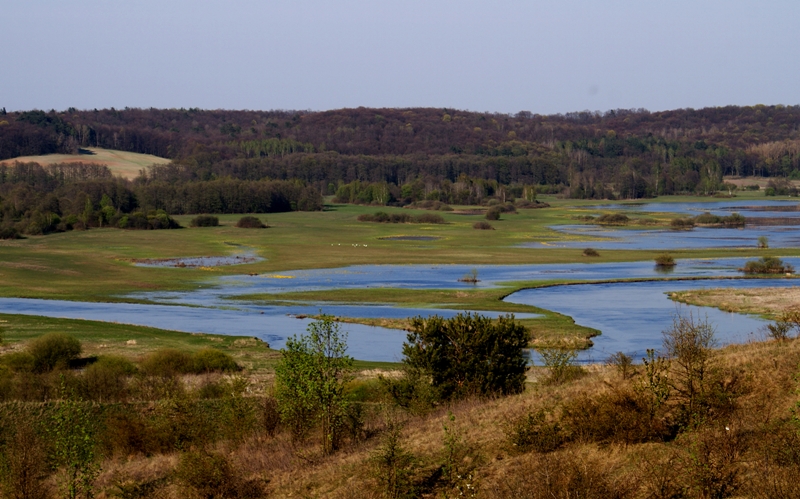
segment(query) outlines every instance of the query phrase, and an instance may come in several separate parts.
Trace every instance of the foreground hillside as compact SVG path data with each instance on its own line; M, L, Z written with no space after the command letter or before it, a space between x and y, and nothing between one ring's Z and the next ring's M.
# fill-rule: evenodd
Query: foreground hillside
M97 497L251 497L350 497L611 498L742 497L800 497L796 376L800 357L799 340L763 341L712 350L711 325L684 316L665 338L664 358L655 353L636 366L620 355L607 364L579 368L559 360L530 370L524 393L494 398L469 398L436 403L420 390L409 398L396 390L403 385L401 371L360 371L344 391L350 402L334 452L325 452L314 419L305 419L301 433L284 417L271 368L239 371L228 355L207 347L185 353L175 350L155 350L141 357L103 357L81 372L58 370L24 372L22 351L37 358L36 342L18 345L1 356L0 366L2 479L5 492L24 485L37 494L7 497L53 497L65 475L44 466L50 458L59 471L66 461L87 478L79 490L93 490ZM71 455L50 454L52 446L63 449L63 438L41 423L66 420L75 428L84 428L92 450L76 441ZM257 346L247 355L276 357L274 352L258 353Z

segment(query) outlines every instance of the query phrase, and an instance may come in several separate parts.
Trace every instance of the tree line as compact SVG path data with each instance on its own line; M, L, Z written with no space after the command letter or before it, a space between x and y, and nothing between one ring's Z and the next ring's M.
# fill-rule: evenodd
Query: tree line
M763 106L759 105L649 112L645 110L614 110L603 113L585 112L545 116L522 112L512 115L429 108L401 109L346 109L322 112L290 111L207 111L196 109L153 109L38 111L8 113L0 118L0 159L56 152L76 152L78 147L100 147L152 154L172 159L181 176L206 180L220 178L302 180L323 192L337 189L340 182L386 182L399 187L416 179L454 182L462 175L503 183L528 183L547 187L577 198L636 198L660 194L691 193L709 194L723 188L723 175L800 178L800 106Z
M93 227L116 227L124 229L166 229L179 227L170 215L208 213L263 213L299 210L318 210L322 208L322 198L317 190L300 182L261 180L254 181L225 178L207 181L166 181L144 175L132 182L112 175L108 167L89 164L58 164L45 167L35 163L17 163L13 166L0 165L0 238L15 238L25 234L35 235L72 230L83 230Z

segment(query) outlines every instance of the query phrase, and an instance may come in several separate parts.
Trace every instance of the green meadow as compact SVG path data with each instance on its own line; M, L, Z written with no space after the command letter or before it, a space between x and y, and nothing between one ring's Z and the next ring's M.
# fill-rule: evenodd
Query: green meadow
M21 240L0 241L0 296L88 301L135 301L125 295L136 291L185 290L213 284L213 277L236 274L276 274L288 270L340 267L363 264L527 264L653 260L660 251L601 251L598 257L584 257L582 249L520 248L520 243L582 240L589 248L595 239L564 235L549 229L550 225L579 224L589 212L584 207L602 204L595 201L576 201L542 197L552 207L541 209L521 209L517 214L503 214L500 220L490 222L495 230L475 230L473 224L484 219L482 214L460 214L476 207L456 207L454 212L435 212L444 218L445 224L402 224L358 222L358 215L377 212L423 214L426 210L347 205L328 205L325 211L280 213L258 216L270 226L266 229L243 229L234 227L241 215L219 215L220 227L188 228L192 216L175 217L186 228L177 230L139 231L95 229L29 237ZM585 347L597 331L574 324L570 318L541 309L502 302L502 298L519 289L547 284L519 282L491 290L403 290L395 289L345 290L246 297L257 302L323 301L392 303L410 307L445 307L466 310L488 310L515 313L529 312L543 314L542 318L523 321L533 331L538 345L563 344ZM204 268L147 268L134 265L134 260L202 256L226 256L251 252L265 259L253 264ZM800 255L800 248L759 250L753 249L673 251L674 258L702 258ZM673 214L648 214L644 205L641 212L627 213L632 219L629 230L668 224ZM709 198L674 197L651 200L661 202L704 201ZM358 322L405 327L404 321L386 322L362 320ZM430 237L434 240L389 240L393 237ZM87 334L99 335L101 326L86 327ZM763 199L763 195L746 193L748 197ZM173 333L175 339L187 336L181 333ZM102 335L92 343L103 344ZM46 323L58 324L56 318Z

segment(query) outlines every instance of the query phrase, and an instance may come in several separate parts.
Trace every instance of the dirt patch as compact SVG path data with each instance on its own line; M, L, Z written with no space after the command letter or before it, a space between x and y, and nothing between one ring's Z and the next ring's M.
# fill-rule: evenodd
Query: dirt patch
M178 258L148 259L131 259L130 261L138 266L153 267L195 268L204 268L255 263L262 259L252 255L238 255L236 256L224 256L214 257L210 256Z
M380 240L395 241L433 241L442 239L442 237L436 236L389 236L387 237L383 237L379 238Z
M450 214L459 215L481 215L485 214L487 210L485 209L472 209L468 210L464 209L466 210L456 210L449 212Z

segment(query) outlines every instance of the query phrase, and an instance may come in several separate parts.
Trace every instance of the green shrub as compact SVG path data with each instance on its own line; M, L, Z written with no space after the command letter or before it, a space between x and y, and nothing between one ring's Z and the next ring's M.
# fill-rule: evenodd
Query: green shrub
M538 350L544 365L548 370L549 374L548 382L556 384L563 383L574 379L583 373L583 369L576 365L577 353L574 349L548 348Z
M678 218L670 220L670 226L675 229L688 229L693 228L695 224L695 220L691 218Z
M473 225L473 229L482 230L494 230L493 226L487 222L481 221L474 223Z
M257 217L253 216L245 216L240 218L238 222L236 223L236 227L241 228L264 228L268 227Z
M228 354L219 350L211 348L203 348L192 355L194 373L227 372L235 371L240 369L232 357Z
M433 316L427 318L417 317L411 320L412 331L408 335L408 340L403 347L404 363L411 369L430 377L432 385L442 399L475 395L505 395L520 392L524 389L526 362L523 352L527 345L530 337L526 328L515 321L513 315L502 316L495 321L478 314L463 313L449 319Z
M244 480L226 455L199 451L191 451L181 455L175 474L176 478L188 497L201 499L212 498L228 498L232 499L243 498L254 499L266 496L262 484L254 480Z
M11 226L8 226L0 228L0 239L18 239L22 238L17 229Z
M28 352L10 352L0 357L0 362L4 367L4 368L13 373L29 373L33 371L34 359Z
M209 215L199 215L192 219L190 223L191 227L211 227L219 225L219 218L215 216Z
M668 253L664 253L659 255L655 259L655 264L660 267L672 267L676 265L674 258Z
M744 273L751 274L770 274L793 273L794 269L792 265L786 264L780 259L776 257L763 257L759 260L754 260L746 262L745 266L741 269Z
M506 438L511 452L526 452L533 451L541 453L553 452L562 446L567 440L566 436L558 421L548 421L546 413L542 410L536 413L529 413L511 422L506 429Z
M599 253L596 249L592 248L587 248L583 250L583 256L590 257L600 257Z
M595 222L602 225L623 225L627 224L630 220L628 216L624 214L620 213L615 213L613 214L604 214L598 217Z
M501 210L496 207L489 209L486 213L485 218L488 220L495 221L500 220L500 218Z
M136 373L137 369L132 363L123 357L115 356L102 356L97 361L86 368L82 377L84 391L87 399L103 402L124 400L127 396L127 377Z
M194 372L194 362L192 357L189 353L175 349L161 349L148 354L141 362L140 367L145 374L153 376L172 376L180 374L186 374Z
M444 224L445 222L442 216L434 213L425 213L418 216L414 218L414 223L425 224Z
M37 372L46 372L58 368L65 369L69 367L70 362L78 358L82 351L82 347L80 341L75 338L64 333L50 333L35 339L30 342L27 348L27 352L33 357L33 370Z

